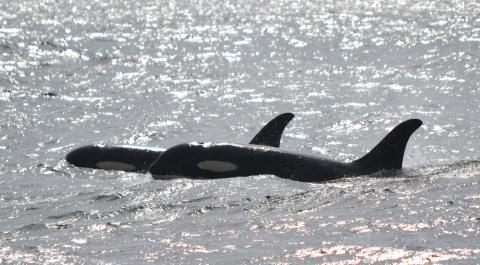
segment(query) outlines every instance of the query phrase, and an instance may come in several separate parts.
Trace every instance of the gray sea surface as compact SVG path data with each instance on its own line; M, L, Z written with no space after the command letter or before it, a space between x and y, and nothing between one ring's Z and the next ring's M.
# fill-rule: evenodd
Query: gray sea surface
M152 0L29 0L0 2L0 263L9 264L321 264L480 264L480 3L476 1L442 0L280 0L174 1ZM65 163L65 154L77 147L89 144L134 145L164 147L191 141L213 141L247 143L267 121L282 112L292 112L297 115L287 128L281 143L283 149L348 161L364 155L397 124L409 118L421 118L425 124L410 138L401 172L343 179L322 183L303 183L266 175L214 180L180 179L157 181L147 174L77 168Z

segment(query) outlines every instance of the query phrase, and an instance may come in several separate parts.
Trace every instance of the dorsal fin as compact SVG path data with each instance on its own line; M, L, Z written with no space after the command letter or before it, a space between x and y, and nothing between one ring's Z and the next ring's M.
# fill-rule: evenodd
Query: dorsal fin
M279 115L266 124L255 136L250 142L250 144L259 145L269 146L274 147L280 147L280 140L283 132L288 123L293 119L294 115L291 113L284 113Z
M399 124L368 153L361 158L353 162L368 171L374 172L382 170L388 170L401 169L402 167L404 152L408 141L411 135L422 125L422 121L418 119L410 119Z

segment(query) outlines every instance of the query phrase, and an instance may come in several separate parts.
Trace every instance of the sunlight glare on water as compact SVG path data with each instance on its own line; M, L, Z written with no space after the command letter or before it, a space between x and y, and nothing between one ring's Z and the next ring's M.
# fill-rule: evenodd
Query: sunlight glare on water
M473 264L480 258L480 198L479 194L480 106L480 6L478 1L411 0L393 1L319 1L130 1L25 1L0 1L0 176L0 263L102 263L117 264L170 263L249 264L310 263L335 264ZM68 165L64 159L71 149L88 144L136 145L166 148L184 142L224 142L247 143L269 119L285 111L297 115L283 134L281 148L345 161L356 159L375 146L394 126L406 119L419 118L425 123L411 138L405 154L403 171L390 175L363 176L324 183L303 183L267 176L210 180L177 179L153 181L151 175L79 168Z

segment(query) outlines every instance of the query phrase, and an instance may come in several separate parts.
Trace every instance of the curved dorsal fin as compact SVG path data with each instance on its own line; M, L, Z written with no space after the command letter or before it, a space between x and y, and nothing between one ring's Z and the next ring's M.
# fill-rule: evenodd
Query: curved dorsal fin
M418 119L410 119L399 124L368 153L360 159L353 161L353 163L357 164L368 171L375 172L375 171L401 169L402 167L404 152L408 141L411 135L422 125L422 121Z
M250 142L250 144L259 145L269 146L274 147L280 147L280 140L283 132L288 123L293 119L294 115L291 113L284 113L279 115L266 124L255 136Z

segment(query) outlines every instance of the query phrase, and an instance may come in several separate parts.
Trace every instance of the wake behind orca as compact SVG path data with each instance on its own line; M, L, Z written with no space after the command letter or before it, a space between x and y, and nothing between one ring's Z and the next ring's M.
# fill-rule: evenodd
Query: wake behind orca
M298 181L311 182L318 182L336 179L342 177L372 174L381 171L397 170L402 168L404 152L409 138L423 123L417 119L410 119L398 125L366 155L352 162L340 162L316 156L284 151L278 148L248 145L242 145L223 143L194 143L177 145L163 152L151 166L149 170L154 179L169 179L175 176L197 179L212 179L245 176L267 174Z

